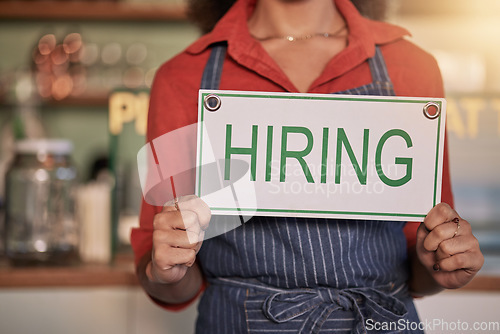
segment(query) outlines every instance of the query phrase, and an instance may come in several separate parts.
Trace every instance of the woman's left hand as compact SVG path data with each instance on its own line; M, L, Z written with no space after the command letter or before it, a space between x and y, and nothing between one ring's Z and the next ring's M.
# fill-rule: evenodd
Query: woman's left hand
M441 287L449 289L459 288L470 282L482 266L484 262L484 258L480 250L478 241L472 233L471 226L467 221L462 219L450 206L444 203L440 203L433 208L428 214L418 229L417 234L417 239L416 250L418 258L434 279Z

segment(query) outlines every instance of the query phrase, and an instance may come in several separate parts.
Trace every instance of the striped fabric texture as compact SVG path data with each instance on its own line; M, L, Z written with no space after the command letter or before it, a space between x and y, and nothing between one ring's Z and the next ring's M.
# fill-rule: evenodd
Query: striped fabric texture
M395 324L399 321L419 322L419 320L406 284L408 272L406 241L403 231L404 222L397 222L270 217L254 217L245 223L223 234L218 233L218 229L228 230L226 224L234 224L235 220L213 215L208 234L218 235L205 241L197 257L209 284L200 301L196 332L202 333L367 333L366 324L368 320ZM382 54L377 47L375 56L369 60L373 82L363 87L336 93L390 96L395 96ZM205 89L218 89L227 47L223 43L214 46L203 75L201 87ZM404 329L385 332L405 333Z

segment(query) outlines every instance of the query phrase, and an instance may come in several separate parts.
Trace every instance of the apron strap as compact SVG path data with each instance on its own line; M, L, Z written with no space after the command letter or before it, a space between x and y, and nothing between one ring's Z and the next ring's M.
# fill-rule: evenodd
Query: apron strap
M226 42L220 42L222 43L217 43L212 46L212 50L204 70L200 86L200 89L210 89L215 90L219 88L221 76L227 48ZM377 45L375 48L375 55L371 58L368 59L370 69L373 82L372 83L379 85L387 86L392 88L392 83L389 76L384 58L380 49Z
M223 65L225 58L227 45L224 41L223 43L217 43L212 46L212 50L204 70L200 86L200 89L207 89L216 90L219 88Z
M335 92L333 94L361 95L390 96L396 96L394 88L389 76L384 58L380 49L377 45L375 48L375 54L373 57L368 59L368 62L372 78L372 82L366 85L358 87L343 91Z
M383 83L391 83L391 81L387 69L385 61L379 46L375 46L375 55L371 58L368 59L370 69L372 77L373 82L378 83L376 82Z

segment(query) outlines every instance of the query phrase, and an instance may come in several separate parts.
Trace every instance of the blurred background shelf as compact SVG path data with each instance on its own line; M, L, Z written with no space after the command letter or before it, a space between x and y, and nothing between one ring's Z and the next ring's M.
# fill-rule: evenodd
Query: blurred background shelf
M483 16L497 16L500 11L500 2L497 0L481 0L479 6L468 0L445 0L435 1L423 0L419 1L407 0L399 0L394 2L394 3L398 8L399 15L403 16L424 17L448 17L452 16L459 17L469 17L477 15Z
M115 1L55 1L48 0L44 1L0 1L0 19L19 20L88 20L123 21L127 20L138 21L156 21L179 20L186 20L185 7L180 4L135 3Z
M60 100L49 100L45 102L45 105L51 106L64 107L78 106L89 107L108 107L108 102L109 96L104 94L102 95L87 95L76 97L70 97Z
M52 99L47 99L40 102L38 106L43 108L60 107L68 108L75 107L95 107L102 111L108 111L104 108L107 108L109 103L109 94L104 94L100 95L84 95L76 97L68 97L60 100ZM17 105L11 102L0 99L0 109L5 108L12 108Z

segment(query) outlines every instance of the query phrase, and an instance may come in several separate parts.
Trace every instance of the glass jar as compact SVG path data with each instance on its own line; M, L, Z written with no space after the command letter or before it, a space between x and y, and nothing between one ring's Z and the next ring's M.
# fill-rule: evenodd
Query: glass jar
M69 158L73 148L71 142L65 140L45 139L43 140L23 140L16 143L16 154L13 162L6 174L5 211L5 253L11 264L18 265L50 264L63 265L76 263L78 259L78 228L75 216L74 194L76 183L76 169Z

